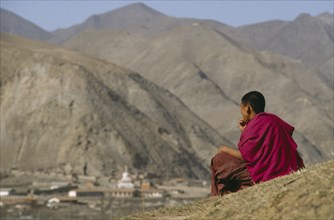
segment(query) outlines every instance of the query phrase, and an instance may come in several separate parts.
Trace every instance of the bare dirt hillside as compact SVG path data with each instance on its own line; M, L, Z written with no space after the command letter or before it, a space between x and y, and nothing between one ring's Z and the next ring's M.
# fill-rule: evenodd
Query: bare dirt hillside
M246 41L248 45L259 50L265 50L288 56L301 61L307 66L320 72L323 80L333 89L333 75L334 37L333 14L328 13L324 13L314 17L308 14L301 14L294 20L289 22L285 21L271 21L245 26L238 28L240 35Z
M240 97L249 90L261 90L267 98L267 111L277 114L296 127L296 137L300 146L300 151L309 163L330 157L333 125L330 121L333 117L333 91L325 85L315 72L295 60L265 52L256 52L232 40L227 36L218 31L200 25L194 26L190 25L169 30L161 33L148 36L138 33L132 33L116 31L89 30L63 44L68 48L75 49L94 56L108 60L137 71L148 79L170 91L182 100L189 108L221 133L228 137L232 142L236 143L238 139L238 132L235 125L240 116L239 109Z
M299 172L263 183L223 197L213 197L186 205L181 205L177 207L169 207L126 217L122 219L165 219L231 219L334 219L334 161L331 161L309 167Z
M177 18L163 14L149 7L142 3L134 3L127 6L110 11L102 14L98 14L91 16L81 23L70 27L56 30L52 32L52 38L47 41L49 42L58 44L62 44L65 42L87 30L91 29L106 30L122 30L131 33L141 33L149 36L149 35L166 31L178 27L201 23L205 23L209 27L225 31L232 34L237 33L235 29L227 25L210 20L204 20L188 18Z
M123 170L126 165L134 172L145 172L154 173L162 177L180 177L207 178L210 159L219 144L227 141L212 128L193 113L178 99L168 91L155 85L136 73L106 62L79 53L1 33L1 169L15 169L32 171L72 173L87 175L112 175Z
M278 114L296 127L296 138L306 162L313 162L331 158L333 140L332 136L333 126L333 92L331 84L332 73L333 59L332 41L327 16L322 19L302 15L292 22L274 22L262 29L264 36L252 35L213 21L189 19L180 19L166 16L151 9L142 4L133 4L104 14L93 16L98 22L86 29L87 22L68 28L63 31L70 31L80 27L80 31L76 31L64 44L67 47L114 62L120 65L137 71L145 77L170 91L182 100L189 108L221 133L229 137L230 141L236 143L238 139L238 133L235 124L239 116L237 109L241 95L250 90L261 90L267 98L268 104L267 111ZM282 54L293 58L276 55L265 51L259 52L254 49L247 37L259 39L269 36L272 31L277 33L273 39L268 38L268 42L274 44L279 48L285 48L293 54ZM300 61L301 55L309 60L304 63ZM328 73L319 74L320 69Z
M234 28L216 21L206 20L177 18L165 15L148 7L142 3L135 3L103 14L91 16L80 24L52 32L52 37L49 41L104 59L135 71L175 95L192 111L235 144L238 140L239 134L236 124L240 116L238 107L241 95L250 90L261 90L267 98L267 111L275 113L296 127L295 138L299 146L299 150L306 162L316 162L332 158L333 154L333 83L333 14L325 13L315 17L303 14L291 22L279 21L272 21L239 28ZM11 19L2 19L1 23L13 27ZM275 55L270 52L278 53L283 55ZM22 34L18 30L15 34Z

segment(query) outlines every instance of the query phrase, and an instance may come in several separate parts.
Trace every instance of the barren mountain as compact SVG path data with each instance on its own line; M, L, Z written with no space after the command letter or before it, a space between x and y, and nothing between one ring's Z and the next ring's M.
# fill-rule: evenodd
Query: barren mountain
M179 139L190 145L187 149L195 149L205 166L211 156L209 152L218 144L229 144L237 142L239 134L236 124L240 116L239 107L240 97L249 90L261 90L267 98L267 111L275 113L296 127L295 136L305 162L316 162L332 157L333 135L333 88L330 84L333 66L333 56L330 51L334 41L328 41L328 36L333 36L331 30L330 14L322 14L315 18L304 15L292 22L275 21L259 24L255 33L246 27L236 29L215 21L169 17L150 8L141 3L137 3L109 12L91 17L81 24L55 31L49 42L61 44L66 47L106 60L107 61L95 60L98 65L84 64L78 61L77 65L89 70L101 85L105 86L105 73L100 69L107 65L106 61L125 67L139 73L135 75L148 86L144 86L133 78L133 74L120 74L129 76L131 83L117 82L120 80L108 80L107 88L113 85L112 89L127 103L144 114L155 122L162 120L168 125L157 125L159 135L164 141L179 147ZM182 109L186 109L185 104L190 110L188 115L196 114L207 123L208 129L203 130L211 134L211 127L227 138L223 139L216 133L212 136L201 136L201 143L211 142L208 152L206 144L194 144L188 133L195 134L203 131L201 126L193 126L193 121L179 126L179 116L174 120L175 113L180 109L173 104L161 104L158 100L165 100L158 90L174 100L176 95ZM301 48L299 41L306 41L302 48L303 54L295 59L271 53L269 49L257 48L252 40L261 39L253 36L263 32L263 39L282 39L278 33L284 29L291 30L289 37L292 38L290 46L287 50ZM145 161L146 147L146 135L151 134L150 126L144 129L138 125L129 130L135 133L137 129L141 132L135 135L137 141L125 142L122 146L133 146L140 142L141 149L134 152L121 151L129 158L128 162L137 155L138 160ZM92 98L87 95L82 98L88 100L89 112L110 107L107 101L99 96ZM63 59L62 54L65 50L57 48L51 51L58 51L57 55L48 51L53 60ZM105 110L93 123L109 120L109 116ZM39 115L44 120L57 120L58 114ZM34 55L41 47L56 48L46 45L37 44L35 50L32 45L29 49ZM305 65L304 56L308 59L312 59L315 68ZM80 135L78 143L91 144L92 140L81 141L85 135ZM42 56L40 61L37 59L28 61L41 64L46 62ZM82 72L69 65L72 71L81 76ZM68 52L72 56L86 57L72 51ZM184 127L185 133L179 132L175 127ZM308 46L308 38L317 39ZM16 134L15 138L26 135L26 129L20 135ZM126 120L129 129L133 123ZM21 144L23 147L28 140L24 139ZM130 84L135 85L136 89L131 88ZM66 62L74 63L70 58ZM279 45L279 40L272 45ZM81 160L81 167L86 163ZM54 108L49 106L49 112ZM120 166L127 164L123 161ZM100 138L94 136L95 141ZM125 119L120 117L119 122ZM91 92L91 86L87 86ZM46 134L44 140L48 139ZM160 86L155 86L152 82ZM134 123L139 123L137 119Z
M74 36L81 33L85 30L92 28L101 29L123 29L127 27L145 30L145 26L143 24L150 20L155 20L166 16L152 9L141 3L136 3L131 5L131 7L121 8L116 10L99 15L94 15L90 17L85 21L81 24L75 25L69 28L61 29L57 30L52 33L55 36L49 42L56 43L62 43ZM129 20L127 18L131 15L134 19Z
M218 22L209 20L205 20L182 18L177 18L165 15L149 7L142 3L136 3L102 14L91 16L82 23L68 28L56 30L57 31L52 32L53 38L47 41L52 43L61 44L85 31L92 29L105 30L115 30L139 33L150 35L182 26L196 25L199 23L204 23L208 26L234 34L238 33L233 28Z
M334 24L334 15L330 13L326 12L322 13L315 17L317 18L328 24L333 26ZM332 32L332 39L333 37L333 30Z
M227 141L206 123L201 120L178 99L168 91L148 81L138 74L103 61L79 53L1 33L1 169L17 168L22 170L58 171L70 174L103 175L110 175L114 172L123 171L125 164L134 172L146 172L155 173L164 177L180 177L207 178L210 157L215 153L217 145Z
M333 14L328 13L324 13L314 17L308 14L302 14L293 21L289 22L277 21L272 21L245 26L238 29L241 31L240 35L247 44L256 49L269 51L294 58L301 61L309 67L319 71L322 75L323 81L333 89L333 61L334 41L333 34L334 30L333 21Z
M188 107L220 132L236 143L238 135L236 124L240 115L238 106L242 95L249 90L261 90L267 98L268 104L268 111L276 113L295 126L297 130L296 137L300 144L300 150L307 161L317 161L321 158L326 158L330 157L332 142L332 107L333 96L332 92L320 79L315 72L305 67L300 63L294 60L265 52L259 53L239 44L220 32L200 25L190 26L178 27L161 33L149 36L138 33L92 30L83 33L63 44L67 47L126 66L137 71L148 79L169 90L183 101ZM312 117L315 113L319 117Z
M41 40L48 40L53 35L27 20L9 11L2 9L0 9L0 32L4 32L24 37L32 39Z

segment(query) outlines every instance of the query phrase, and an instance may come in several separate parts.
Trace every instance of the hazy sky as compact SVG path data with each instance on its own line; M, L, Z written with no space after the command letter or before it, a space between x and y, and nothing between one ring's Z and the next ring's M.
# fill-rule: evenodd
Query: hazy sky
M239 26L263 21L276 19L285 20L292 20L301 13L308 13L314 16L324 12L328 12L333 13L334 4L334 0L320 1L301 0L297 1L286 0L274 1L270 0L264 1L237 1L239 0L229 1L220 0L212 1L181 1L177 0L145 1L129 1L125 0L121 1L105 0L78 0L74 1L60 0L37 0L33 1L27 0L1 0L1 8L7 9L49 31L59 28L64 28L81 23L93 14L100 14L106 12L137 2L142 2L154 9L167 15L178 17L186 17L217 20L226 24L233 26Z

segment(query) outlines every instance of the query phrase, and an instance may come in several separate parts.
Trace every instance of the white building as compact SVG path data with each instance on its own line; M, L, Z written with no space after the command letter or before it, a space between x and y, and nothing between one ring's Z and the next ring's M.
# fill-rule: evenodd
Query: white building
M117 188L122 189L134 189L134 185L130 176L126 168L125 172L123 172L121 180L119 180L117 184Z
M8 196L14 193L14 190L11 188L0 188L0 197L7 196Z

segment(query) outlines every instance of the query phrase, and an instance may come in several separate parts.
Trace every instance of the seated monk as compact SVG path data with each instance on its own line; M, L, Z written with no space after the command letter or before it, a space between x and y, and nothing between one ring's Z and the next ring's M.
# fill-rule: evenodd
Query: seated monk
M265 97L259 92L253 91L246 94L242 97L240 106L242 118L239 123L239 127L242 132L238 144L238 150L225 146L220 147L217 154L211 159L211 196L222 195L239 190L257 183L263 182L277 177L285 175L298 170L304 167L304 163L297 150L297 145L292 137L294 128L274 114L264 112L265 106Z

